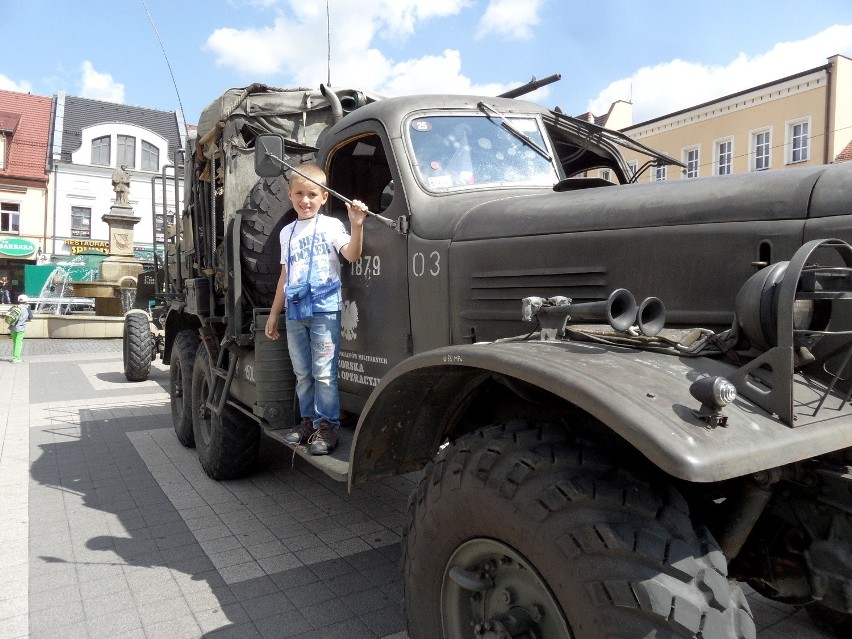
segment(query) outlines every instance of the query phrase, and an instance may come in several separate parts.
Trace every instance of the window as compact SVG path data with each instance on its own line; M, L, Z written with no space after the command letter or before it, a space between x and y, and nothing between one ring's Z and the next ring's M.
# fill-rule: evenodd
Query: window
M0 232L16 234L20 232L19 223L20 225L20 205L16 203L1 202L0 205Z
M78 207L72 206L71 213L71 233L72 237L91 238L91 209L86 207Z
M806 162L809 158L809 122L806 120L790 123L788 126L788 135L790 151L789 163Z
M723 141L717 142L716 147L716 155L717 175L729 175L732 171L732 140L728 139Z
M765 130L753 133L753 155L754 157L753 170L757 171L769 169L770 165L771 136L769 130Z
M551 186L559 181L554 164L547 151L545 139L539 120L531 116L510 116L506 121L511 127L501 125L501 120L477 112L477 115L436 115L416 118L409 123L407 140L416 164L416 174L424 188L435 193L449 189L477 187L491 184L525 186Z
M612 181L611 178L611 172L608 170L602 170L600 174L601 178L607 181Z
M110 166L110 148L111 140L110 136L104 136L92 140L92 146L91 163L95 165L101 165Z
M165 235L164 231L169 227L175 227L175 216L173 211L169 210L166 216L166 227L164 227L163 215L160 213L156 214L155 219L155 228L157 241L161 242L165 242Z
M684 162L686 166L684 174L686 178L694 178L699 176L699 150L696 146L695 148L686 149L684 155Z
M143 140L141 144L141 169L147 171L159 171L159 149L151 143Z
M117 135L117 155L116 166L120 166L125 165L129 168L135 168L135 155L136 141L135 137L123 135Z
M629 161L628 164L628 181L632 181L638 170L638 161Z
M654 167L653 173L652 177L653 181L665 181L667 176L667 165L659 165Z
M0 133L0 170L5 169L6 165L6 134L1 132Z

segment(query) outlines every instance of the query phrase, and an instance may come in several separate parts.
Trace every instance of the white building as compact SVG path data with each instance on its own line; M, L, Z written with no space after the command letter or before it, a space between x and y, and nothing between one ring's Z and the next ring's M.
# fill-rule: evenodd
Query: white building
M154 217L158 225L157 242L162 243L163 215L171 222L179 206L175 204L174 171L175 151L182 150L185 137L184 124L177 113L70 96L60 91L54 98L55 108L49 150L50 183L48 197L48 215L51 219L52 237L45 250L53 260L87 250L108 251L109 227L102 219L115 201L111 174L123 164L131 177L129 202L140 221L134 226L134 246L137 258L151 262L154 239ZM163 202L163 174L168 184ZM179 154L176 161L183 163Z

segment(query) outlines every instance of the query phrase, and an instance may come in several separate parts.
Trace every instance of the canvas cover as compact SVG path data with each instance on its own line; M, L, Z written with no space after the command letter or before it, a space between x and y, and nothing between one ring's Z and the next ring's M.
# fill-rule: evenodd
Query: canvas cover
M229 89L202 111L197 127L197 140L202 146L204 155L209 158L215 151L220 140L225 148L234 145L240 148L246 148L258 133L279 133L289 141L305 147L314 147L321 131L333 123L332 106L320 90L303 88L287 89L271 87L261 84L254 84L247 87ZM334 91L339 97L355 91L351 89L341 89L334 87ZM371 102L379 98L370 94L366 99Z

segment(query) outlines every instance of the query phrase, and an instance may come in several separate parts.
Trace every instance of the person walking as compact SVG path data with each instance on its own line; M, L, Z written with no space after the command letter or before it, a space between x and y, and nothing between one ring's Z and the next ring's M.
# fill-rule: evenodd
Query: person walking
M6 315L6 321L9 326L10 333L13 344L13 352L12 363L22 363L21 357L26 323L33 319L33 314L29 304L29 299L27 295L22 294L18 296L18 303L10 308Z

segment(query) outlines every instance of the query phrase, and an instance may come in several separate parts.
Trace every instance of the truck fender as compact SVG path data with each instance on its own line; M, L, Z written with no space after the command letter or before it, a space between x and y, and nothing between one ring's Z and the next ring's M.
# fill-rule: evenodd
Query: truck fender
M726 426L713 427L695 415L701 404L688 391L693 382L703 377L730 375L736 368L720 360L706 357L684 358L662 353L580 341L512 341L445 347L411 357L392 369L372 393L360 417L350 455L350 486L364 481L420 469L454 431L466 405L464 398L491 377L524 383L585 411L668 475L692 482L716 482L792 463L852 445L852 429L837 429L852 411L848 406L814 415L812 409L797 412L797 425L794 429L741 396L723 409ZM820 401L818 392L798 383L799 404L806 407Z

